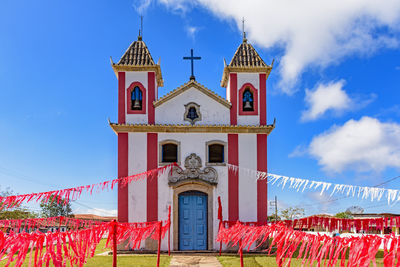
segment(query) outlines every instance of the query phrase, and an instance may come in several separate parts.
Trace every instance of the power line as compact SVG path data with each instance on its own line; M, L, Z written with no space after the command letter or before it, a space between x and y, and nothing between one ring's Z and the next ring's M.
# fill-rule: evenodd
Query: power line
M14 171L0 166L0 173L2 173L8 176L11 176L20 180L27 181L32 183L44 185L48 187L49 186L54 188L58 188L60 186L59 185L48 183L44 183L33 178L20 173L18 175L18 171ZM106 213L110 214L112 213L105 210L104 210L88 206L88 205L81 203L76 200L72 202L75 203L84 207ZM31 210L41 211L41 209L32 207L26 207ZM103 202L103 204L111 204L115 205L117 203L113 202ZM99 202L94 202L97 203L101 203ZM89 202L91 201L86 201Z

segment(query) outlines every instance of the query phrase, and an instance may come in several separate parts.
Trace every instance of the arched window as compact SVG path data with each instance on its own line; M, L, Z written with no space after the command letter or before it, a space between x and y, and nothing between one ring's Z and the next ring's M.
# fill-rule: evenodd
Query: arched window
M178 162L178 147L176 144L168 143L163 145L162 146L162 150L161 161L164 163L169 163Z
M243 93L243 95L242 99L243 103L242 102L243 111L254 111L254 100L253 93L249 90L251 89L245 89Z
M143 106L142 107L143 94L139 87L137 86L132 90L131 95L131 110L142 110Z
M238 108L239 114L237 115L246 116L251 116L258 115L259 104L257 103L259 102L258 95L258 90L250 83L244 83L238 93L239 98L238 101L239 110Z
M206 143L206 165L212 166L213 165L225 165L226 161L225 160L226 153L225 152L226 146L225 142L219 141L210 141Z

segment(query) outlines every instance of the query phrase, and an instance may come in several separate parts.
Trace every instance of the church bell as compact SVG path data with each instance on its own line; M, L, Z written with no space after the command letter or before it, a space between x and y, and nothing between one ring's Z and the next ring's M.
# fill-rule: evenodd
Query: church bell
M251 105L250 101L246 100L248 101L245 101L244 109L252 109L252 105Z
M138 99L134 100L133 110L134 109L141 109L141 104L139 100Z

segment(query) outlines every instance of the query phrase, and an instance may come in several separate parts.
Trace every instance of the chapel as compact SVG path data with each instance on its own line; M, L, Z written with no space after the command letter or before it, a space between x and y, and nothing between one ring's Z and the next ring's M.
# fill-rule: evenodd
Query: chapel
M222 213L224 220L266 223L267 219L267 180L258 180L255 174L245 171L247 169L267 172L267 136L275 128L275 122L267 125L266 98L266 82L274 64L267 65L244 36L230 63L225 65L222 71L221 87L226 88L226 98L220 96L197 81L193 73L189 80L162 97L158 97L158 88L164 86L160 63L155 63L148 48L140 35L128 48L117 63L110 62L118 80L118 121L108 123L118 137L118 178L140 173L173 163L177 163L168 174L159 175L158 179L146 179L133 182L126 186L118 185L118 222L141 222L163 220L167 219L169 205L172 209L170 245L172 250L219 250L219 244L215 241L219 226L218 215L218 197L220 197L223 208ZM148 240L141 245L143 249L156 249L156 243ZM162 249L167 250L167 237L162 240ZM235 171L232 170L232 166L240 167Z

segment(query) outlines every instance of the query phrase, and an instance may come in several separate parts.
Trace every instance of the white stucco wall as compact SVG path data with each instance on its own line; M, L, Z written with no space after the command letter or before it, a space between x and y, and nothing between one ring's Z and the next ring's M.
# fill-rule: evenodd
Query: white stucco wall
M192 153L194 153L200 157L202 161L202 168L205 168L206 154L206 142L216 140L227 142L227 134L221 134L211 133L207 134L187 133L161 133L157 136L160 143L164 140L171 140L179 141L181 146L181 165L184 169L184 159ZM228 193L227 166L212 166L218 171L218 185L214 188L213 197L213 219L214 249L219 248L219 243L215 242L218 231L218 222L217 218L218 206L218 196L221 196L222 205L224 206L223 213L224 218L228 218L228 211L227 207L228 199ZM170 202L172 207L173 197L173 193L168 184L167 178L163 181L159 181L159 218L166 218L167 214L167 207ZM166 249L167 243L167 238L162 246ZM171 241L174 233L171 231ZM174 229L171 225L171 230Z
M230 79L228 79L226 90L226 99L230 102L231 101L230 98Z
M146 90L146 101L147 103L148 95L148 72L140 71L142 72L126 72L125 79L125 97L126 95L126 91L133 82L138 82L142 83ZM147 112L148 108L146 102L146 114L127 114L127 101L129 101L126 96L125 99L125 105L126 123L147 123L148 121Z
M192 153L194 153L202 159L202 168L205 168L206 154L206 144L208 141L219 140L227 143L227 134L209 133L158 133L158 143L167 140L174 140L180 142L180 154L181 164L184 169L184 159ZM239 219L243 221L257 221L257 185L255 177L245 171L239 170ZM213 195L213 249L218 249L220 244L215 241L218 231L218 196L221 197L223 208L223 216L226 221L228 218L228 166L212 166L218 171L218 185L214 188ZM147 170L147 133L129 133L128 137L129 145L128 157L129 171L129 175L140 173ZM141 181L133 182L129 185L129 201L128 205L130 222L139 222L146 221L146 211L147 207L146 192L146 179ZM257 167L257 138L255 134L239 134L239 165L242 167L255 170ZM173 193L172 188L168 186L168 175L159 175L158 186L158 217L161 221L167 219L169 205L173 206ZM162 242L162 250L168 250L167 235ZM173 225L171 225L171 249L173 240Z
M191 124L188 121L184 121L185 105L190 102L194 102L200 105L200 112L202 117L201 121L196 122L196 124L230 124L230 113L229 109L220 103L206 95L197 89L195 88L191 88L178 95L157 107L156 106L155 113L155 120L156 124Z
M143 222L147 221L147 212L146 208L147 200L147 194L146 190L147 186L146 178L142 180L136 181L129 184L128 191L128 218L129 222ZM129 133L128 136L129 149L128 150L128 171L130 175L141 173L147 171L147 133ZM141 247L144 247L144 242L142 242Z
M173 213L173 192L172 188L168 185L168 171L163 172L165 173L159 174L158 181L158 216L159 220L166 220L168 217L168 207L171 206L171 210ZM161 250L167 250L168 248L168 235L167 233L161 243ZM171 235L170 233L171 239L170 238L171 245L171 249L173 249L173 238L174 234L173 227L173 221L172 223L173 217L171 213Z
M247 170L239 169L239 220L244 221L257 221L257 183L256 176L246 171ZM239 141L239 165L240 167L252 170L257 170L257 138L255 134L239 134L238 143Z

